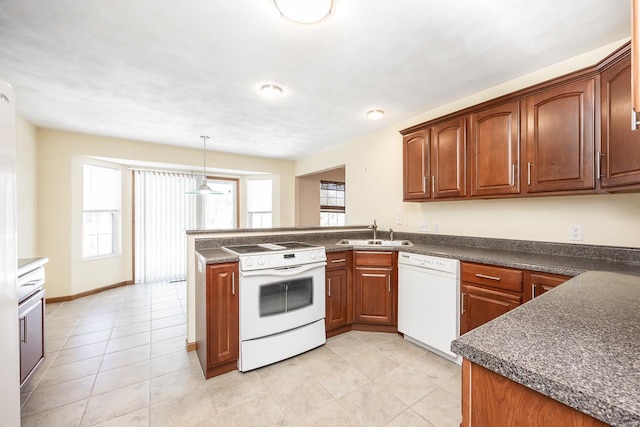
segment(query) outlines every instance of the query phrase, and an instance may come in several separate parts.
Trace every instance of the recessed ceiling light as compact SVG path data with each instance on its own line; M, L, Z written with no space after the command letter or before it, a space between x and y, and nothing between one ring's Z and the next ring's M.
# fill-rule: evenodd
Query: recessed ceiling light
M280 86L273 84L265 84L260 87L260 92L263 96L273 98L281 96L283 94L283 90Z
M295 23L304 24L311 24L319 22L325 19L331 14L333 6L333 0L274 0L274 4L282 16L283 17Z
M366 117L370 120L375 121L380 120L384 117L385 113L383 110L378 109L374 109L366 112Z

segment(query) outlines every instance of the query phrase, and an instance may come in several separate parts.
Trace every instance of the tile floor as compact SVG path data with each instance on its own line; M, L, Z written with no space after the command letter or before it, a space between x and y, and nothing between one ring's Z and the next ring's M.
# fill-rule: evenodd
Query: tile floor
M184 350L186 331L186 285L182 282L137 285L118 288L69 302L47 305L47 355L45 363L22 394L22 422L23 426L254 426L460 426L460 367L404 340L397 335L354 331L331 338L326 345L294 358L244 374L233 372L205 381L195 353Z

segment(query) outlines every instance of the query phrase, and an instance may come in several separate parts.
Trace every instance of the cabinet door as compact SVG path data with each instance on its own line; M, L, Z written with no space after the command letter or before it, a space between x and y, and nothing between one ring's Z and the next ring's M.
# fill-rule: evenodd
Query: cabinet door
M20 350L20 382L22 385L35 368L44 358L44 336L43 332L44 320L44 291L40 291L19 306L19 328Z
M341 327L347 324L347 269L339 269L337 270L330 270L326 272L326 312L325 323L327 331Z
M431 189L433 198L464 197L466 193L466 118L459 118L436 125L432 128L431 149Z
M600 163L601 187L608 189L620 186L640 184L640 131L631 131L631 66L629 58L604 71L601 77L601 96L602 104L601 108L602 120L601 156Z
M220 265L209 265L207 271L207 338L207 359L209 367L219 363L231 361L237 359L239 354L239 310L238 285L237 281L238 275L237 264L224 264Z
M403 137L403 144L404 172L403 176L404 200L423 200L430 197L430 187L428 186L429 174L429 140L430 136L429 129L425 129L407 135Z
M475 196L516 194L520 192L519 167L520 159L519 102L515 101L471 115L471 124L470 148L471 162L470 170L471 178L471 194Z
M463 334L511 310L521 304L522 298L513 294L481 288L465 282L461 285L461 311L460 334Z
M360 268L356 267L356 277L355 284L356 298L355 321L362 323L393 325L394 323L393 307L394 303L392 286L393 284L392 269Z
M527 272L525 278L525 283L529 284L529 289L526 291L530 292L527 299L532 299L548 291L572 278L568 276L554 274L534 272Z
M527 97L527 116L526 135L527 143L526 163L522 175L528 184L527 189L528 193L595 189L594 166L594 119L595 115L594 94L594 78L568 84Z

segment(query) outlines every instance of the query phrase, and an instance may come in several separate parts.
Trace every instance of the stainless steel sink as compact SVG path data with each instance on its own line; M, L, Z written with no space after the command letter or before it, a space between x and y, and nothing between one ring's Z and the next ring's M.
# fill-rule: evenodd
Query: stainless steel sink
M407 240L393 240L371 239L343 239L339 241L338 240L337 245L365 246L393 246L391 247L400 246L414 246L411 242Z

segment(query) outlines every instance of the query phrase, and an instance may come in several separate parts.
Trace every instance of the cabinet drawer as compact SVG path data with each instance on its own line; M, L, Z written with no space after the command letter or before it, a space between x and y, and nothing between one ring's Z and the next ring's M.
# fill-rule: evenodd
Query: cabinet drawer
M326 256L327 260L327 264L326 268L329 270L347 268L347 259L348 253L345 251L341 251L339 252L335 252L327 253Z
M488 265L469 263L462 263L462 281L479 284L495 288L516 292L522 292L523 288L523 274L521 270L509 268Z
M359 251L355 251L355 262L356 266L370 266L389 267L393 266L393 252L379 252Z

